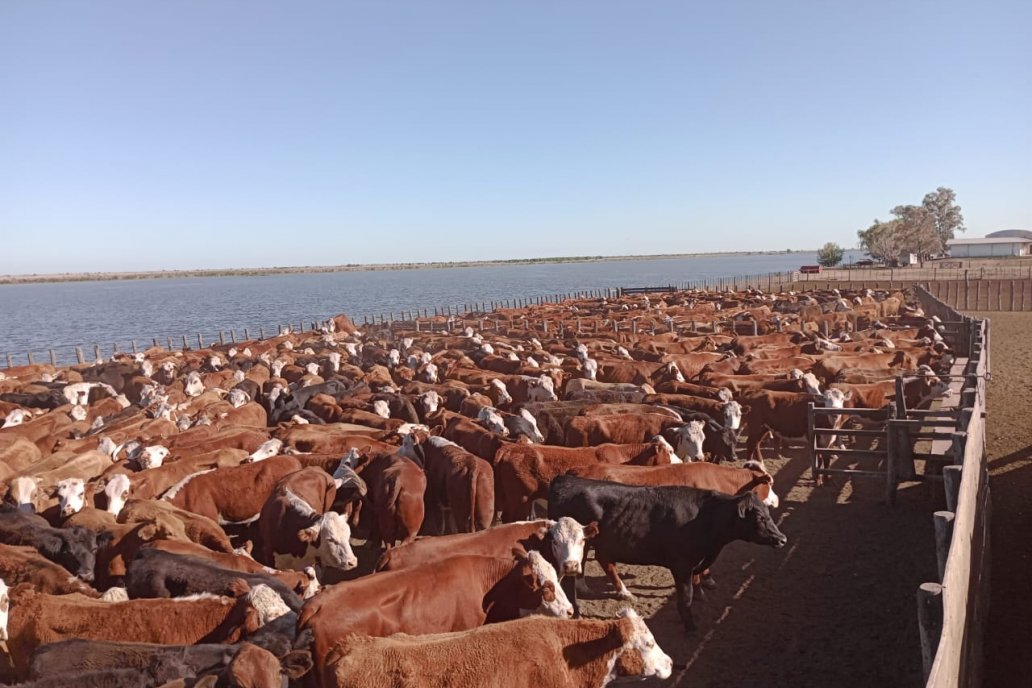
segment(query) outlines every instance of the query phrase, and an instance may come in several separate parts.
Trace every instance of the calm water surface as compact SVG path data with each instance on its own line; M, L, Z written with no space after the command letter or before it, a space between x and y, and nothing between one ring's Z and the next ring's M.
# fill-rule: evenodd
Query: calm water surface
M281 324L321 320L343 312L361 321L361 316L519 297L531 297L582 290L659 285L698 279L797 269L800 265L815 262L815 254L795 253L778 255L724 256L588 263L487 266L480 267L277 275L11 285L0 285L0 354L15 354L17 363L25 363L25 352L35 352L37 361L47 360L47 349L54 349L63 363L74 361L74 346L85 346L88 358L95 342L109 355L114 342L126 350L132 340L145 347L156 337L161 344L170 336L180 340L185 333L194 345L199 332L210 343L220 332L235 329L240 337L245 326L254 337L262 325L268 335Z

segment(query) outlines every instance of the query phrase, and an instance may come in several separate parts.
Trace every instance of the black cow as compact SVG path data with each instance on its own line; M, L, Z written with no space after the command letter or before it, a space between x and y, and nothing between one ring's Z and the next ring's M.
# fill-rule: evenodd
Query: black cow
M236 597L244 591L240 585L240 578L251 587L264 583L277 592L292 611L299 611L302 605L300 597L280 580L270 574L241 572L223 568L206 559L149 548L141 548L136 554L128 568L125 580L128 596L132 599L178 597L206 593Z
M687 632L694 629L691 607L693 591L692 576L703 572L712 565L724 546L737 539L781 548L787 539L774 523L767 508L753 492L735 496L680 486L630 486L569 476L560 476L552 481L549 492L549 517L555 519L566 515L582 523L598 521L599 533L592 542L597 560L615 581L616 562L667 567L674 577L680 616ZM572 577L565 577L562 583L576 609L576 592Z
M139 685L154 686L179 678L191 678L223 671L249 643L235 645L217 644L200 644L189 646L169 646L156 644L100 641L75 639L44 645L35 651L30 669L30 676L35 680L82 676L82 672L119 671L141 672L149 680ZM298 678L311 668L310 651L292 651L279 658L282 672L290 678ZM69 680L64 684L54 683L54 687L69 685L88 685L79 680Z
M109 545L114 535L109 532L98 535L80 525L69 528L53 528L42 516L19 510L10 505L2 505L0 509L0 543L11 545L21 545L34 547L47 559L61 565L70 572L87 582L93 581L98 546L102 548Z

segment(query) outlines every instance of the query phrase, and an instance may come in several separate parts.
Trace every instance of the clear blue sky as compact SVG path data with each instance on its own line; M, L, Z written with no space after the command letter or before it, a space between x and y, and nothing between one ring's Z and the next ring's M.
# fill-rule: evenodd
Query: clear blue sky
M0 273L286 265L815 247L827 240L855 245L855 232L899 203L916 203L939 184L955 188L972 236L1007 227L1032 228L1032 2L675 2L380 1L352 2L6 0L0 4Z

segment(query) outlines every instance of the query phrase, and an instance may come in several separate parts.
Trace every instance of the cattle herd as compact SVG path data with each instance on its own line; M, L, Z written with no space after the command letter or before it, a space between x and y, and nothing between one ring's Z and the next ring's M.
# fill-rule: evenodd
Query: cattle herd
M711 572L723 547L736 540L779 549L787 540L770 514L779 504L761 452L773 435L788 440L807 435L808 406L880 408L893 401L901 373L909 407L948 393L940 375L953 360L936 324L899 293L691 292L585 299L496 313L493 328L358 328L344 315L329 320L318 330L183 352L153 349L66 368L34 365L0 371L0 655L0 681L35 686L121 686L514 687L602 686L621 676L669 678L675 669L638 613L617 569L620 563L666 567L673 575L677 610L690 639L693 598L718 585ZM591 552L627 605L615 619L582 619L576 595ZM719 320L755 326L756 334L721 334L708 324Z

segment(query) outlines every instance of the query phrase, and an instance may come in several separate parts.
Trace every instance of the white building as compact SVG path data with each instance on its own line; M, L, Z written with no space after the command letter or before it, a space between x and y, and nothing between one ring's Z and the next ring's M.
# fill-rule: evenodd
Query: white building
M1032 255L1032 239L1019 236L988 236L984 238L968 239L953 239L946 242L951 257L959 258L1027 256Z

